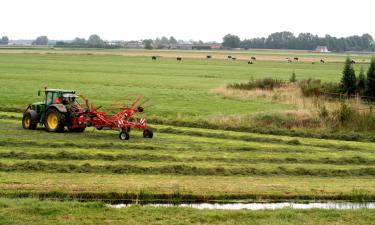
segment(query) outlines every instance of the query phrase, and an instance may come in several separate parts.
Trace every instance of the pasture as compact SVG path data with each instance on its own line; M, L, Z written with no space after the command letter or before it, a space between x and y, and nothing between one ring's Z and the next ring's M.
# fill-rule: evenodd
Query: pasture
M247 81L252 78L271 77L286 80L295 72L298 79L317 78L326 81L339 81L346 54L321 54L298 51L293 52L281 51L174 51L55 49L0 49L0 198L0 221L9 222L6 213L12 212L13 222L22 224L27 218L13 211L26 211L33 207L40 208L50 220L58 220L62 218L70 223L83 216L90 221L97 217L104 218L112 217L117 221L135 216L146 218L142 223L154 223L158 219L167 223L175 223L172 213L185 224L208 223L226 223L220 219L223 215L217 211L181 209L177 208L159 209L133 207L117 211L96 203L46 202L54 208L51 212L34 199L18 199L23 198L118 202L224 202L237 200L246 201L278 201L282 200L301 201L375 201L375 146L373 134L344 133L340 134L300 135L296 132L259 132L249 124L246 130L207 129L207 123L212 123L212 118L234 116L250 116L294 109L292 105L267 101L261 98L249 101L241 98L229 98L217 95L211 90L231 83ZM95 131L88 127L84 133L48 133L41 128L35 131L23 130L21 124L22 112L29 103L39 101L36 91L46 86L52 88L75 89L97 106L110 107L111 103L131 93L140 93L151 100L152 107L146 108L146 120L150 120L155 131L153 139L144 139L139 131L132 130L130 142L121 142L116 131ZM373 210L342 211L328 210L293 211L286 209L273 213L268 211L252 212L224 212L229 224L250 222L249 218L255 217L260 221L276 225L280 218L289 217L291 223L299 223L301 219L312 218L316 223L372 222ZM353 58L360 62L354 65L357 72L362 65L367 70L369 54L352 54ZM36 211L32 216L34 224L47 223ZM300 56L300 62L288 63L284 57ZM258 58L251 66L246 63L252 55ZM226 55L235 55L237 60L227 60ZM310 63L325 58L327 63ZM65 209L69 211L68 217L60 211ZM155 60L150 59L152 55L162 56ZM212 55L213 59L206 59L206 55ZM181 62L175 59L179 56L183 58ZM79 209L77 213L68 210Z

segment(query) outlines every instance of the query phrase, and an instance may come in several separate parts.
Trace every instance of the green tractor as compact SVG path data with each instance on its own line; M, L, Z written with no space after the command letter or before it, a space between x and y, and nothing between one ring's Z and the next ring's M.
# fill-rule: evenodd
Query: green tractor
M73 90L50 89L44 88L44 102L37 102L29 105L23 114L22 125L24 129L36 130L38 123L44 125L48 132L63 132L66 125L69 131L78 132L83 132L86 128L84 114L85 110L76 100L78 96L77 96ZM38 96L41 96L41 91L38 91Z

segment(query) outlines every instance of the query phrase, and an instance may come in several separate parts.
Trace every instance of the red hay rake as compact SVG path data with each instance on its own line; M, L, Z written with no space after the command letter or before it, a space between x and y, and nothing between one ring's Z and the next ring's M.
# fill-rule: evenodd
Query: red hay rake
M84 113L85 123L88 127L92 126L99 130L105 129L106 130L120 130L119 138L124 141L129 139L129 133L132 128L138 128L139 130L143 130L143 138L152 138L153 134L152 130L146 123L144 118L137 119L134 115L140 113L144 111L145 106L143 106L148 100L138 104L143 95L136 95L135 99L132 104L128 106L122 103L116 104L112 104L112 106L119 106L111 109L122 110L113 115L108 115L102 111L97 110L101 107L95 108L83 95L78 95L83 99L85 103L88 111ZM118 100L120 101L124 100L128 100L128 98Z

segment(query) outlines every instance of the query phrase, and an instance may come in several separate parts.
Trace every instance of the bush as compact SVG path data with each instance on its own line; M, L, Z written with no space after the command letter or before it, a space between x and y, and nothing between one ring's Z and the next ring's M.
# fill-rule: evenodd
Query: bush
M339 94L340 92L340 86L338 83L332 82L321 82L321 80L317 79L309 79L307 80L303 80L298 83L302 93L302 95L306 97L319 96L322 94L327 93Z
M322 93L321 86L321 82L320 80L312 79L307 79L309 80L304 80L298 83L301 90L303 96L308 97L314 96L318 96Z
M278 79L270 78L266 78L262 79L250 80L249 82L245 83L236 83L226 86L229 88L246 90L259 89L273 90L274 88L278 88L282 87L285 83L284 81Z
M296 76L295 72L293 72L291 78L290 77L290 82L294 83L295 81L296 83Z
M353 118L354 112L353 110L348 103L344 102L341 105L339 113L339 117L341 122L344 123L352 120Z

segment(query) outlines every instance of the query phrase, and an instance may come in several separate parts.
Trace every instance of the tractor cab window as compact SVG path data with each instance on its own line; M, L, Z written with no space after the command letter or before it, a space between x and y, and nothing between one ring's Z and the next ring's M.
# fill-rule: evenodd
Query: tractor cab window
M52 104L53 98L53 93L51 92L47 92L46 99L46 104L47 106L51 104Z

